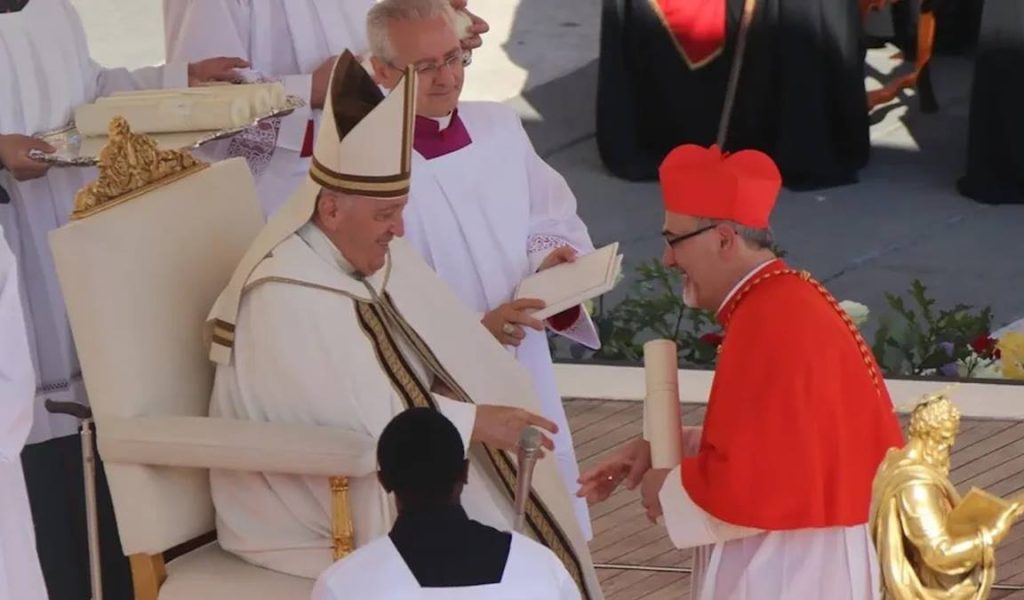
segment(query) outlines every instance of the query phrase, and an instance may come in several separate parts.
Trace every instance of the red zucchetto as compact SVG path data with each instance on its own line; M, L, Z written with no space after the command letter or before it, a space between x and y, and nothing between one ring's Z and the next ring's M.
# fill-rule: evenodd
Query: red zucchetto
M660 165L659 176L665 208L669 212L697 217L727 220L753 228L761 229L769 227L769 218L782 184L781 175L773 160L764 153L753 150L745 150L734 153L722 153L717 146L706 147L688 144L677 147L669 153Z

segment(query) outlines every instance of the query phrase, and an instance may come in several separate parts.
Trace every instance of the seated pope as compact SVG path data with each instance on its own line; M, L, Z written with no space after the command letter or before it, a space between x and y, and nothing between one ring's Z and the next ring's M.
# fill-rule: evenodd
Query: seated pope
M473 461L462 501L469 517L506 532L513 524L516 465L511 453L525 427L535 426L552 435L558 427L537 415L539 405L527 374L403 239L403 212L408 197L416 79L410 70L387 97L348 51L336 61L307 182L289 198L258 235L210 313L211 357L217 364L210 415L240 419L329 426L377 438L396 414L417 406L438 410L455 425ZM331 488L325 478L259 473L211 471L211 482L219 539L223 548L258 566L314 579L338 556L332 532ZM573 514L571 501L549 454L536 465L526 509L531 536L559 556L587 599L601 597L588 549ZM397 514L394 500L378 483L372 445L364 458L339 467L339 475L348 477L349 507L356 548L388 533Z

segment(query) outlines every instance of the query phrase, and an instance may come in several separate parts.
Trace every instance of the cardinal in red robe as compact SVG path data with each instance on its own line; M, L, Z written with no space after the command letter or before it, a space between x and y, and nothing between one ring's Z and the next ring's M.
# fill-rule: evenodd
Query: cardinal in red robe
M683 274L683 299L690 307L714 310L724 332L703 428L683 428L683 455L676 469L651 469L649 444L637 439L604 464L583 475L579 494L600 502L624 481L630 489L642 484L643 503L651 520L662 517L675 546L697 548L692 580L694 600L750 600L822 598L833 600L866 600L880 598L879 568L867 525L873 476L888 448L904 445L901 430L878 365L854 324L830 293L807 272L794 269L773 254L769 218L782 184L779 171L770 157L752 149L726 155L715 147L683 145L670 152L659 169L666 214L664 263Z

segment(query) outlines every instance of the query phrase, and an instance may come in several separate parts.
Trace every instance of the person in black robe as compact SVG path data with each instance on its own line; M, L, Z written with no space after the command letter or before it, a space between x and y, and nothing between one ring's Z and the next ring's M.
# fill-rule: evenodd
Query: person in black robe
M975 61L975 69L971 97L967 146L966 174L957 182L960 193L978 202L988 204L1024 204L1024 3L1020 0L986 0L984 8Z
M869 127L864 78L865 46L857 0L758 0L747 43L725 150L748 148L764 151L776 161L790 189L810 189L854 183L869 154ZM660 161L672 148L688 142L707 146L715 141L743 7L743 0L603 0L597 107L597 140L602 161L615 176L630 180L655 180ZM668 27L664 5L699 1L725 2L725 37L721 52L704 66L690 69Z

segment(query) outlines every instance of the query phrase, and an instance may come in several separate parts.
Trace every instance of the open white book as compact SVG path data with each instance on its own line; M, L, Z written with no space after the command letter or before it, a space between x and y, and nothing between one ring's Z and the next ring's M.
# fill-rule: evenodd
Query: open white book
M514 299L529 298L539 299L545 302L545 308L533 312L531 316L540 320L545 320L563 311L604 294L614 288L621 270L622 257L618 252L619 244L616 242L599 249L592 253L578 257L574 263L564 263L534 274L521 281L514 294Z

